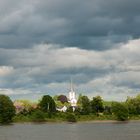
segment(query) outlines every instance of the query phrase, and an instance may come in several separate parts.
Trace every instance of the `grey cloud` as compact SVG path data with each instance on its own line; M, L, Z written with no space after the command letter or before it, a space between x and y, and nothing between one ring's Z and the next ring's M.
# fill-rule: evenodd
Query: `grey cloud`
M121 1L116 0L112 1L108 0L105 3L103 0L95 1L88 0L82 2L78 0L74 1L74 0L70 1L70 2L62 0L48 1L43 0L37 1L30 1L23 0L20 2L15 0L11 5L7 2L2 2L1 7L6 7L2 9L2 13L0 17L1 21L0 28L0 48L28 48L33 46L34 44L39 43L47 42L55 44L61 44L61 46L76 46L80 48L87 49L104 50L108 49L112 49L114 45L121 42L125 42L131 38L138 38L140 35L139 27L140 19L140 12L139 10L140 2L137 0L132 1L128 0Z
M91 93L91 89L100 92L100 86L104 87L118 87L117 91L122 87L126 88L130 88L134 90L137 89L140 82L137 74L140 70L139 63L140 58L139 55L139 40L133 40L125 44L120 44L117 48L112 50L100 51L83 50L78 48L66 47L61 48L59 45L53 44L41 44L32 48L28 49L22 49L22 54L20 49L0 49L1 63L1 66L4 62L7 67L5 72L4 67L0 67L0 88L9 88L14 89L23 88L34 91L33 89L35 89L43 92L48 90L51 92L64 91L58 87L60 85L58 84L69 83L70 77L72 77L76 85L81 88L83 84L87 85L88 89L84 88ZM46 87L51 84L55 82L58 86L52 87ZM88 83L92 83L92 87L89 87ZM66 87L62 87L66 92ZM82 88L83 92L85 90ZM93 83L90 81L94 81ZM7 71L7 74L5 73Z
M129 95L139 89L140 82L138 78L140 69L139 45L140 29L139 31L140 19L140 2L137 0L123 0L125 1L117 0L105 0L107 1L99 0L89 0L85 1L73 0L69 1L63 0L33 0L29 1L25 0L20 1L16 0L11 1L7 0L8 1L0 1L0 21L1 19L0 27L0 89L9 89L15 93L19 92L22 94L26 91L31 95L40 93L47 91L53 94L59 92L67 91L66 86L68 85L70 77L72 76L76 85L79 89L79 92L83 91L87 92L91 95L101 93L104 95L109 96L109 92L114 92L110 95L125 92L119 96Z

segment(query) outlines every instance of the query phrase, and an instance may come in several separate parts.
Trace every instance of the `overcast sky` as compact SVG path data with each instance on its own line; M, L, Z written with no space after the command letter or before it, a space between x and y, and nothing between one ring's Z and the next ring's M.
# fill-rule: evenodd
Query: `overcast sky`
M81 93L90 97L101 95L106 100L125 100L127 96L134 96L140 92L140 0L11 0L0 0L0 93L8 95L13 99L28 99L35 100L39 98L44 94L49 94L52 96L56 94L63 94L67 95L70 87L70 78L72 77L74 83L74 87L77 94Z

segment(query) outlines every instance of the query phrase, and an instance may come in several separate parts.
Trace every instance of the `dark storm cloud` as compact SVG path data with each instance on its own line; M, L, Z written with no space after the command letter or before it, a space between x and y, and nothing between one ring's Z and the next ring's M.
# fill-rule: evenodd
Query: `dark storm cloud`
M83 50L78 48L74 48L66 47L61 48L57 45L53 44L49 44L47 45L43 44L29 49L0 49L0 65L5 64L5 66L0 67L0 88L23 88L31 89L34 87L46 85L53 83L58 83L69 82L71 76L77 85L79 85L93 81L97 79L102 79L102 78L106 81L108 77L112 77L111 78L109 83L118 86L129 86L133 82L132 86L135 87L139 83L139 79L137 79L137 72L139 72L139 47L138 49L139 40L135 40L137 41L132 41L125 45L120 45L117 49L105 51L105 52L99 51ZM113 77L115 73L119 78ZM126 76L128 75L132 75L131 77ZM126 82L129 81L129 84ZM131 74L131 70L133 73ZM130 47L133 46L133 48Z
M107 74L108 74L108 69L101 69L95 68L91 68L81 67L83 68L78 68L60 69L53 72L49 75L47 75L49 76L45 78L49 80L47 81L49 84L51 78L51 82L55 82L54 81L59 83L60 82L65 82L63 81L70 82L71 77L72 78L74 82L74 83L78 85L78 84L85 83L89 82L91 78L94 79L101 77ZM87 74L88 72L88 76ZM36 79L38 79L37 77Z
M35 44L46 42L59 44L69 46L75 46L86 49L104 50L112 48L112 45L117 43L124 42L131 38L138 38L140 35L139 25L140 23L140 10L139 8L140 4L139 0L123 0L125 1L117 0L105 0L107 1L99 0L89 0L85 1L73 0L69 1L61 0L57 0L49 1L51 0L29 1L23 0L20 2L16 0L10 4L10 1L6 2L2 2L0 7L1 11L0 17L1 21L0 28L0 48L26 48L31 47Z
M139 45L140 31L139 27L140 23L140 0L105 0L85 0L87 1L73 0L69 1L65 0L19 0L13 0L12 2L8 0L5 1L0 1L0 80L0 93L5 90L5 93L9 95L18 94L22 96L29 94L31 95L47 91L52 94L65 91L71 76L75 83L80 90L81 91L89 92L89 94L102 93L107 97L111 91L113 96L116 96L119 91L122 96L136 90L140 84L139 75L140 68L139 65L140 60L139 53L140 52Z

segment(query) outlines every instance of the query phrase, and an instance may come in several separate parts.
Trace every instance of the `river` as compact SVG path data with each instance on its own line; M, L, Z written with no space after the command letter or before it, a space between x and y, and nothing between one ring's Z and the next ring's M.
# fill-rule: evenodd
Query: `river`
M71 124L67 123L55 123L35 124L30 123L20 124L16 124L10 125L0 126L0 140L140 140L140 122L119 123L113 123L109 122L105 123L106 122L102 122L94 123L96 122L92 122L88 123L75 123Z

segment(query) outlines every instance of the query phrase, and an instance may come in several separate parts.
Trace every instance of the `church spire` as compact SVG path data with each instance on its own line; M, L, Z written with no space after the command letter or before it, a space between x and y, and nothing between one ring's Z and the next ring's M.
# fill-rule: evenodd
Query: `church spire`
M70 89L71 93L72 92L74 91L73 86L73 82L71 77Z
M70 80L70 88L69 97L69 101L72 107L73 107L73 111L74 111L76 106L77 106L77 102L76 95L74 91L72 77Z

